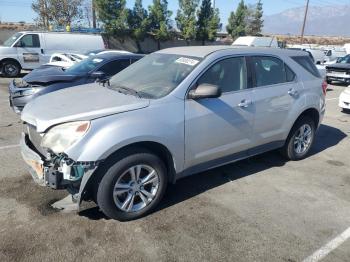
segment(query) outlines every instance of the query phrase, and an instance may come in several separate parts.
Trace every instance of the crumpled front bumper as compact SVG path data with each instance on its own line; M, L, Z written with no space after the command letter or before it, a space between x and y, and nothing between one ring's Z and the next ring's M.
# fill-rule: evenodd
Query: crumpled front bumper
M53 189L67 189L76 203L80 204L86 188L87 183L94 172L97 168L100 162L75 162L70 159L69 162L67 156L56 156L48 158L45 157L36 149L34 147L26 133L22 133L22 137L20 143L22 157L28 166L30 174L35 182L39 185L49 187ZM79 174L79 176L73 176Z
M28 139L24 133L22 133L22 137L20 143L22 157L28 166L30 174L32 175L34 181L38 184L42 186L46 186L44 171L44 162L40 155L33 150L27 145L27 141L26 140Z

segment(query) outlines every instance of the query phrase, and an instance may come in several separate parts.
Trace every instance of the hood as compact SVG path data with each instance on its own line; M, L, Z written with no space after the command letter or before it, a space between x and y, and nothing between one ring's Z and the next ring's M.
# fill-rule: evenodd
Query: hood
M0 46L0 55L6 55L13 54L17 54L17 52L16 48L9 47L1 45Z
M66 73L61 67L57 67L51 66L53 67L45 67L33 70L33 71L26 75L23 79L24 80L28 83L32 83L46 85L51 84L57 82L69 82L74 80L80 77L79 75L74 75Z
M37 132L43 132L51 126L67 122L83 120L91 120L106 116L143 108L149 106L150 102L148 99L142 99L135 96L123 94L116 91L95 83L92 84L79 86L65 89L42 96L35 99L26 105L22 113L21 118L23 121L37 127Z
M346 70L350 70L350 64L342 63L335 63L337 64L333 64L326 67L328 69L339 69Z

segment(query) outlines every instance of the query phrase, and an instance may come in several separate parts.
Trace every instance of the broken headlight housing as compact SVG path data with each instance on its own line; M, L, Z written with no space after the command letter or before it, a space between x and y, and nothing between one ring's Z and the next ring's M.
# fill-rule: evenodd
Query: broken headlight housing
M16 80L13 80L15 86L21 88L25 87L29 87L29 82L28 84L25 80L21 79L17 80L19 79L14 79Z
M89 129L90 125L90 121L80 121L76 122L72 122L59 125L55 126L48 131L44 136L41 143L41 147L47 148L51 150L56 154L62 153L70 147L77 142L86 134Z

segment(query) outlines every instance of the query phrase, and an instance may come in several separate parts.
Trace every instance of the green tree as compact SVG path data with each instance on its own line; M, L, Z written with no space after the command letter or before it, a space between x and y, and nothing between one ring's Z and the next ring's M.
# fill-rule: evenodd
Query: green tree
M199 0L179 0L179 8L180 8L177 13L177 15L175 19L176 20L178 29L180 30L183 38L189 43L189 41L195 39L196 35L196 11L199 4Z
M203 0L200 8L198 12L197 31L197 39L201 40L202 41L202 45L205 45L205 41L214 41L219 27L220 20L219 15L219 10L217 9L213 10L215 9L211 6L211 0Z
M136 0L133 9L129 11L129 15L128 22L132 37L135 39L138 49L139 52L142 52L140 42L144 40L146 36L149 29L150 22L148 18L148 14L146 9L144 9L142 4L142 0Z
M246 35L246 31L247 23L246 25L247 11L247 7L244 2L244 0L241 0L239 4L235 13L231 12L228 23L227 28L227 30L232 37L234 39L241 36L245 36Z
M247 33L250 35L257 36L261 36L264 20L262 19L263 17L263 3L259 0L256 5L252 8L250 8L251 10L252 11L248 12L248 17L250 17L250 18L247 23Z
M82 8L83 0L37 0L32 3L32 8L38 15L38 20L40 24L47 28L48 28L50 22L60 26L71 25L74 20L82 18Z
M105 31L109 35L115 34L124 35L125 32L128 26L127 19L128 21L128 11L126 8L126 0L95 0L94 4L97 12L99 20L103 21Z
M149 6L149 8L150 30L158 44L158 49L162 48L161 47L160 45L161 41L165 41L169 39L170 35L169 30L171 29L170 18L172 14L172 12L168 10L168 1L166 0L153 0L153 5Z

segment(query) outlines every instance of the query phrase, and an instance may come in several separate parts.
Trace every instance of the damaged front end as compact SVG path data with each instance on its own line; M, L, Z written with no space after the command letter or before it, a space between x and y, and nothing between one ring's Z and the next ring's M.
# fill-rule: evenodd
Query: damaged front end
M52 151L41 146L42 136L36 132L35 128L28 125L22 135L21 144L21 152L23 158L29 167L30 172L35 182L39 185L49 187L56 190L66 189L70 193L72 202L71 204L76 206L77 212L84 195L87 183L92 175L101 163L103 161L90 162L75 161L64 153L55 153Z

